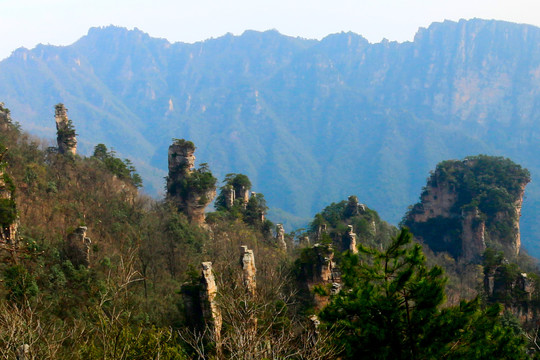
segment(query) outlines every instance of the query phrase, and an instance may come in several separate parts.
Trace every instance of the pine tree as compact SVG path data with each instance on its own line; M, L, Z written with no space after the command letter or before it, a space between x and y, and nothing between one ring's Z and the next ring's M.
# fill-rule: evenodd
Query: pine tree
M444 288L446 281L441 267L427 268L420 244L412 244L412 234L406 229L402 229L387 249L382 251L361 246L360 256L349 253L344 254L342 265L344 288L319 315L326 326L338 326L340 336L334 340L344 348L344 357L351 359L420 359L453 358L482 359L488 357L514 359L526 358L523 337L502 326L498 306L482 309L478 300L463 302L457 307L441 309L445 296Z

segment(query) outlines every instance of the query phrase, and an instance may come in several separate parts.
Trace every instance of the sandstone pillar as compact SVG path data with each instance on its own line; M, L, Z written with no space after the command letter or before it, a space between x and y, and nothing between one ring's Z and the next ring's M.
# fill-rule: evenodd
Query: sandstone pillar
M287 249L287 245L285 241L285 232L282 224L277 224L276 227L276 237L277 243L280 249L286 250Z
M63 104L57 104L55 107L55 117L57 132L57 141L58 149L59 153L64 154L68 154L75 155L77 150L77 140L75 130L72 123L69 119L67 115L67 110Z
M357 235L354 233L352 225L348 225L348 229L346 234L346 238L348 242L348 246L350 251L354 254L358 254L357 241Z
M200 265L202 266L201 285L201 290L200 294L201 306L204 319L210 330L214 341L218 344L220 344L222 323L222 315L215 299L217 295L217 287L212 269L212 262L204 262Z
M200 180L201 175L208 175L208 173L201 173L200 170L193 170L195 159L194 153L195 147L192 142L177 138L169 148L168 153L168 164L169 174L167 178L167 196L173 201L180 211L185 213L191 222L200 225L205 225L205 215L204 210L212 201L216 194L215 184L210 186ZM196 177L193 173L197 172Z
M240 259L240 263L242 267L243 275L243 283L247 291L251 296L255 296L256 286L256 270L254 257L253 250L249 250L247 246L241 246L240 249L241 254Z

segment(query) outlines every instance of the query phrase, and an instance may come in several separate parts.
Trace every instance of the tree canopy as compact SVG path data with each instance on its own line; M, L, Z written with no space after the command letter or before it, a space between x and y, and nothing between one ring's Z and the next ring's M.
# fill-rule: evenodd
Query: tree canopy
M333 340L344 348L344 359L482 359L489 358L522 359L527 358L525 350L525 339L511 329L503 326L499 314L501 309L499 305L482 308L478 299L463 302L457 307L441 308L445 298L444 286L446 281L441 267L427 268L420 244L412 244L412 234L406 229L402 229L385 250L360 246L360 256L348 253L342 259L342 276L344 287L320 314L321 319L327 327L336 326L341 334Z

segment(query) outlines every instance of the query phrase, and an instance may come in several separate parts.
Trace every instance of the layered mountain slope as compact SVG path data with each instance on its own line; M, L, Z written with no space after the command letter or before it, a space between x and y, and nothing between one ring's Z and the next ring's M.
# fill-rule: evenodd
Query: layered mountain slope
M415 201L429 171L441 160L481 153L510 157L530 170L533 178L524 207L522 226L524 243L533 252L532 244L539 229L532 220L540 216L540 189L533 180L540 176L540 159L532 155L540 144L537 122L540 67L540 28L496 21L471 20L467 21L437 23L419 31L413 42L371 44L359 35L348 33L332 35L320 41L286 37L276 32L247 32L238 37L230 35L193 44L171 43L165 40L152 38L140 31L110 27L90 30L88 35L69 47L39 46L32 50L19 49L9 58L0 63L0 97L24 126L35 132L53 134L53 124L47 122L53 103L64 102L82 135L79 144L83 154L100 142L112 144L119 153L131 157L144 177L148 191L161 191L167 163L160 154L165 153L172 137L190 138L197 143L201 158L207 159L218 179L230 171L246 173L258 189L267 194L269 207L280 208L299 216L309 216L325 204L355 193L385 218L397 223L410 203Z

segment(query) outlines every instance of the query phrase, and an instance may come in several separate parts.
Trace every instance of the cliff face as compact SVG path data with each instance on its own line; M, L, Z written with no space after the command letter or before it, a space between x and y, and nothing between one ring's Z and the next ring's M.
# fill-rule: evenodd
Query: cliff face
M168 164L169 174L167 180L167 190L169 198L174 201L180 211L184 212L193 223L200 224L204 224L205 220L204 210L212 201L216 195L215 179L207 168L193 169L195 160L194 152L196 148L192 142L183 140L177 140L169 147L168 156Z
M436 252L445 251L456 257L472 260L479 258L488 246L503 250L506 256L513 258L518 255L521 245L519 222L525 187L530 180L529 172L508 159L485 156L467 157L464 161L447 161L440 163L430 177L421 197L421 201L412 207L406 216L403 223L411 229L414 235Z

